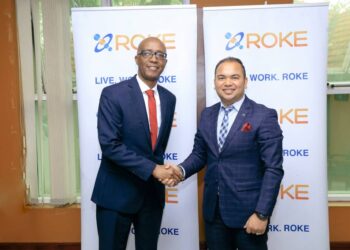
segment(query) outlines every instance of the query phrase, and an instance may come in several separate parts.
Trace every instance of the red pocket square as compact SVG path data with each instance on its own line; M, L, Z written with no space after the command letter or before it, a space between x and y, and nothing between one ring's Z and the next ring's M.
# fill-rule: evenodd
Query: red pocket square
M241 129L242 132L249 132L252 128L251 124L247 122L245 123L244 123Z

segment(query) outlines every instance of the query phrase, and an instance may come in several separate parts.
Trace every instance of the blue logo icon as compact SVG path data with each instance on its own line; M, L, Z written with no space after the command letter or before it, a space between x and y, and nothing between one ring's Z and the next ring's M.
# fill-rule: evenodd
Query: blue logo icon
M228 31L225 35L225 37L228 41L225 48L227 51L231 50L235 48L243 49L243 45L241 43L243 39L244 35L244 33L242 32L240 32L234 35L229 32Z
M110 45L111 42L113 37L112 34L106 34L102 39L100 34L95 34L94 36L94 40L98 42L97 43L94 50L96 53L100 52L104 50L112 51L112 47Z

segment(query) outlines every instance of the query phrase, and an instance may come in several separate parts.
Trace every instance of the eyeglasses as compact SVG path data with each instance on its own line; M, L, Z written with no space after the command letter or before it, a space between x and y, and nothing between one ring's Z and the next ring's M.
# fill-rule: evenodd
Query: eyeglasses
M155 51L155 52L148 50L142 50L141 52L136 55L140 55L144 58L148 59L152 57L153 57L153 54L157 59L161 60L165 60L167 58L167 54L163 52Z

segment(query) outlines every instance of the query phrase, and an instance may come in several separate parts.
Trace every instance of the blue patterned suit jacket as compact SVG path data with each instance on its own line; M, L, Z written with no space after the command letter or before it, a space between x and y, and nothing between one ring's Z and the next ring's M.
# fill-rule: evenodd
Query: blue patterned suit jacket
M246 97L228 134L220 154L218 150L217 137L217 120L220 107L220 102L207 108L202 112L199 126L195 137L193 151L185 161L181 164L185 170L187 178L207 165L205 180L203 207L204 220L212 221L218 196L221 216L225 224L232 228L242 228L250 216L256 211L267 215L271 215L276 202L281 182L284 172L282 168L282 142L283 136L278 121L276 111L255 102Z
M102 159L91 198L96 204L105 208L127 213L135 213L140 209L145 195L151 193L151 198L157 204L164 207L165 195L165 186L151 175L156 164L163 164L163 157L167 144L173 120L176 100L175 96L170 92L164 88L158 85L158 89L161 105L161 112L162 120L158 135L156 147L152 152L149 124L143 96L135 76L130 79L108 87L104 88L101 94L98 113L98 137L102 152Z

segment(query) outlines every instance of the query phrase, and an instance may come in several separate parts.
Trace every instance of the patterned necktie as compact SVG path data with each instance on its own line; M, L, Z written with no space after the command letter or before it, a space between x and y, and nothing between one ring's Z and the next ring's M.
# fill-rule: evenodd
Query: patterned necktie
M221 150L225 142L225 140L229 130L228 125L229 125L228 121L228 117L229 113L230 112L235 109L234 106L230 106L226 108L224 107L221 108L224 110L224 116L220 127L219 136L218 140L219 152L221 152Z
M150 131L152 148L154 150L156 145L158 129L157 119L156 102L154 96L154 91L152 90L148 90L146 91L145 91L148 97L149 118L150 127Z

